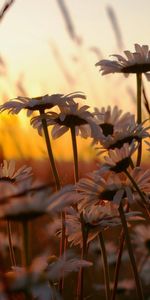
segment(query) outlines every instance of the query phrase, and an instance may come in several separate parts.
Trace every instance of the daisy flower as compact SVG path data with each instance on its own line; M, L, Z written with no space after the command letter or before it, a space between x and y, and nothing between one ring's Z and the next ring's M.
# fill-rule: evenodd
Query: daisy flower
M138 145L135 145L134 140L130 145L127 143L125 143L121 149L116 148L113 150L108 150L108 156L104 156L105 161L106 163L102 166L101 171L101 172L105 171L110 170L116 173L119 173L127 170L130 164L130 159L132 155L137 149Z
M0 111L2 112L6 110L10 113L13 114L17 114L23 109L27 110L27 116L30 116L33 112L38 110L39 111L44 112L45 109L50 109L56 105L61 106L65 106L69 104L75 104L75 103L74 99L77 98L86 99L85 95L81 92L74 92L76 93L71 93L66 95L60 94L55 94L49 95L47 94L43 96L31 98L27 97L18 97L14 99L7 102L0 106Z
M38 217L43 215L44 214L52 214L60 212L67 206L75 203L78 199L78 195L74 193L74 196L72 196L72 192L73 188L72 186L65 186L65 187L60 190L60 191L55 193L51 196L51 191L50 189L38 191L33 193L34 192L31 192L25 196L19 197L12 195L12 198L10 198L10 201L2 203L0 206L0 218L5 219L19 221L27 220L31 220Z
M51 134L52 132L52 137L55 139L59 137L72 128L75 128L76 134L76 135L80 135L85 138L92 136L94 137L98 137L100 132L99 126L95 123L94 118L92 113L87 110L90 106L85 105L79 108L79 104L77 102L76 104L65 106L60 108L60 113L50 112L37 117L32 118L31 120L31 124L34 128L38 129L39 134L41 135L42 128L42 124L41 119L45 117L47 124L47 126L52 125L54 125Z
M121 148L124 144L125 143L131 144L134 139L138 142L145 138L146 138L150 136L148 131L150 127L149 126L145 127L143 126L145 122L141 124L137 124L135 121L134 115L132 115L129 113L123 115L121 119L117 121L117 119L114 125L110 123L104 122L100 125L99 123L100 129L102 125L102 131L101 136L98 141L96 138L93 142L93 144L99 142L100 142L102 146L100 149L99 153L101 153L109 149ZM110 131L108 130L112 130L112 134Z
M84 178L80 179L78 183L76 185L81 198L79 202L78 207L79 211L82 211L83 209L92 205L100 205L104 203L104 201L109 201L114 203L115 204L119 204L122 199L126 197L129 199L129 203L133 201L132 192L130 186L128 182L126 184L126 178L124 175L124 180L120 178L118 174L112 175L110 172L107 177L103 175L99 174L99 170L88 175L88 178Z
M21 181L26 179L32 176L33 175L31 171L32 171L32 169L31 167L23 166L17 170L16 171L15 162L14 160L6 161L5 159L2 164L0 166L0 181L5 182L9 182L13 183Z
M119 129L121 127L130 123L133 117L133 115L132 115L128 112L124 114L122 114L122 110L117 107L119 106L114 106L113 108L110 106L106 107L108 108L102 107L100 111L98 108L95 108L94 116L97 124L100 126L102 134L102 137L106 137L110 135L112 136L115 131Z
M64 254L63 256L57 259L55 256L49 257L46 255L41 256L34 259L28 269L22 268L13 268L13 271L6 273L6 278L8 282L8 291L14 292L23 291L23 292L27 291L37 298L41 300L51 300L55 298L56 300L60 300L60 296L56 292L54 288L55 283L59 281L60 278L68 276L70 273L79 271L81 267L86 268L92 266L91 262L79 259L69 252Z
M126 57L124 57L120 55L111 55L116 58L114 59L116 60L102 60L97 63L96 62L96 66L100 66L100 70L103 76L104 75L111 73L124 73L126 77L127 76L131 73L136 73L136 74L140 73L144 73L147 79L150 80L150 72L149 74L150 68L150 54L149 47L148 45L144 45L140 46L139 44L135 44L135 52L131 52L127 50L124 53Z
M107 229L111 227L117 226L121 224L120 218L117 206L116 206L109 202L102 205L92 205L83 210L84 229L87 233L87 242L89 243L102 231ZM66 222L65 220L66 228L66 234L68 241L71 245L78 245L82 246L83 239L82 234L82 227L80 214L74 208L68 208L66 214ZM61 219L55 219L53 223L49 226L48 231L50 235L55 234L60 237L61 235ZM127 219L131 221L139 218L140 213L136 212L130 212L126 214Z

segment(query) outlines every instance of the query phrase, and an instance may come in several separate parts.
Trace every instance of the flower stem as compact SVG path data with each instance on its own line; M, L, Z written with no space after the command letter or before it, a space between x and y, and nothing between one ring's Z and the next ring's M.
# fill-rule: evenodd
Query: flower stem
M77 292L77 300L83 300L84 298L84 269L85 268L81 267L78 275L78 279ZM81 213L82 230L82 237L83 243L82 247L81 260L86 260L87 252L87 244L88 232L84 224L83 219L83 214Z
M125 235L125 238L128 250L129 255L132 268L134 275L136 286L138 299L143 300L144 300L144 298L141 283L138 273L137 268L136 262L133 253L133 251L130 238L127 224L122 203L120 203L119 210L121 220Z
M59 177L55 163L54 157L53 153L49 136L46 119L42 118L42 124L44 132L45 139L48 153L51 166L53 174L55 181L57 191L60 190L61 186L60 180ZM62 230L62 234L60 242L60 257L61 257L65 249L64 250L65 246L65 212L62 212L61 215L61 221L62 225L61 226ZM61 278L59 284L59 290L60 294L62 293L63 285L63 278ZM41 116L44 112L44 110L40 110L40 114Z
M75 130L75 126L72 126L71 129L72 146L73 150L74 164L74 173L75 183L77 183L79 179L78 166L78 157L77 144ZM83 213L81 213L80 216L81 227L82 233L82 241L83 243L82 248L81 259L85 259L86 255L87 245L87 238L88 234L86 231L86 230L83 217ZM81 268L78 275L77 295L77 300L83 300L84 296L84 270L81 266Z
M74 165L74 171L75 183L79 180L78 167L78 158L77 145L75 132L75 128L73 125L71 128L72 147L73 149Z
M142 123L142 111L141 96L142 80L142 75L141 73L137 73L136 75L137 83L137 123L140 124ZM137 161L136 166L140 166L142 154L142 138L139 142L138 153L137 157Z
M22 255L23 253L22 258L22 262L23 266L28 267L30 264L30 256L29 241L29 225L28 221L25 220L23 221L22 222L23 239L23 248L22 253L23 251Z
M134 179L127 170L126 168L125 173L130 180L133 185L141 198L145 204L146 200L143 193L142 192L138 186Z
M111 300L115 300L117 288L118 285L119 273L121 263L121 259L123 251L124 246L125 238L124 230L123 229L121 233L120 244L119 251L117 260L116 265L115 272L115 276L113 290Z
M61 186L59 177L55 163L55 162L52 149L50 140L48 132L47 124L46 119L42 118L42 123L45 139L48 153L51 166L54 178L55 178L56 189L59 190L60 190ZM43 110L40 110L40 113L41 117L44 112Z
M101 249L103 264L104 278L105 282L105 286L106 300L110 300L110 285L109 270L107 258L107 255L105 245L103 234L101 231L99 234L99 238Z
M121 262L122 255L125 241L125 234L123 229L122 228L120 239L120 243L118 256L116 264L115 272L115 276L113 289L111 300L115 300L117 288L118 285L119 273ZM127 203L126 213L127 212L129 211L129 204Z
M11 223L8 219L7 221L7 225L8 237L9 243L10 257L12 266L16 266L16 261L13 247L12 240L11 224Z

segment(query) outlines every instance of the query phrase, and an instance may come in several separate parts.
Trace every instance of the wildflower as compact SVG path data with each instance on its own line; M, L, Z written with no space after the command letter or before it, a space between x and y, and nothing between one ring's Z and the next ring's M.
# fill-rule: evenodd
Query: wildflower
M124 73L126 77L127 76L131 73L136 73L136 74L140 73L144 73L147 79L150 80L150 72L149 74L150 68L150 53L148 45L144 45L140 46L139 44L135 44L135 52L131 52L127 50L123 52L126 56L126 58L120 55L111 55L117 59L115 60L102 60L97 63L96 62L96 66L100 66L100 70L103 76L104 75L111 73Z
M128 182L126 184L126 178L124 175L124 180L120 178L118 174L112 176L111 172L107 177L102 175L98 173L100 172L101 174L101 169L99 170L94 172L89 174L87 178L81 178L77 184L77 189L79 193L81 198L78 205L79 211L80 211L84 208L88 207L92 205L99 205L103 204L104 201L109 201L114 203L115 204L119 204L122 199L126 197L129 199L129 202L132 202L133 198L132 196L132 192L130 186Z
M124 114L122 114L122 110L117 107L119 106L114 106L112 110L111 106L108 106L106 110L105 107L102 107L100 111L98 108L95 108L94 116L95 116L96 123L100 126L103 137L106 137L110 135L112 136L114 132L114 131L119 130L123 125L123 127L131 122L131 119L134 117L129 112Z
M77 103L72 105L66 106L60 108L60 113L50 112L42 116L35 117L31 119L31 124L34 128L38 129L39 134L41 135L42 127L41 119L45 117L47 124L47 126L51 125L55 125L54 126L51 133L52 133L52 137L55 139L59 137L72 128L75 128L76 135L80 135L85 138L92 136L90 135L95 136L95 137L99 135L100 130L99 128L94 121L93 114L88 111L89 106L85 105L79 108L79 104Z
M51 195L51 191L50 189L33 192L28 193L25 197L24 193L22 197L17 197L17 195L12 195L12 198L7 202L0 205L0 218L19 221L27 220L31 220L38 217L43 215L44 214L56 213L61 211L67 206L76 202L77 200L77 196L72 197L72 186L66 186L59 191Z
M127 170L130 164L130 159L132 155L136 150L138 146L136 144L135 146L134 140L130 145L127 143L125 143L121 149L116 148L113 150L110 149L108 152L108 156L106 156L104 157L106 162L107 163L103 165L101 169L101 171L105 171L110 170L116 173L119 173Z
M33 112L34 111L42 111L42 112L46 109L50 109L56 105L60 106L64 106L68 104L75 104L75 103L74 99L77 98L86 99L85 95L81 92L74 92L76 93L71 93L66 95L60 94L55 94L49 95L47 94L43 96L33 98L25 97L18 97L14 99L7 102L0 106L0 111L2 112L6 110L10 113L14 114L18 114L22 109L26 109L27 111L27 116L30 116Z
M110 120L109 122L109 116L107 120L107 116L107 115L111 115L109 110L108 109L104 115L104 117L106 120L102 121L102 116L99 114L97 114L97 120L95 121L99 122L99 125L102 131L99 140L98 139L94 139L93 144L99 142L100 142L102 146L100 149L99 153L101 153L105 151L105 150L118 148L120 149L124 144L125 143L131 144L134 140L138 142L145 138L149 137L149 131L148 133L149 126L147 127L143 127L144 123L140 124L136 124L134 116L129 113L122 115L122 118L118 119L116 115L116 123L113 119L113 113L112 116L112 121L110 116ZM117 114L117 109L116 112Z
M121 224L120 218L117 206L116 206L109 202L108 202L101 205L92 205L87 208L83 210L83 214L84 230L86 231L87 235L87 242L89 243L102 231L107 229L111 227L117 226ZM68 239L68 242L72 245L78 245L82 246L83 239L82 238L82 227L80 215L75 209L71 208L67 209L66 216L66 222L65 220L66 228L66 235ZM55 234L59 236L60 238L61 234L61 221L60 219L56 219L53 224L48 227L49 234ZM132 221L133 220L137 220L139 214L141 213L133 212L128 212L130 213L126 213L127 220L128 219Z
M56 299L60 299L60 296L55 292L54 284L59 281L62 276L66 277L69 274L73 272L78 272L81 267L88 267L92 265L92 263L88 261L78 259L77 257L73 257L72 253L66 253L62 256L58 260L57 257L50 257L50 258L46 255L41 256L34 259L31 264L27 271L25 268L13 268L13 271L6 274L6 278L8 279L9 287L10 292L24 291L22 292L27 291L37 298L41 300L47 300L51 299L52 300L55 295Z
M31 170L33 169L31 167L23 166L16 171L15 170L15 162L16 161L12 160L9 162L8 163L5 159L3 162L4 163L0 165L0 181L3 182L9 182L13 183L21 181L26 179L32 176Z

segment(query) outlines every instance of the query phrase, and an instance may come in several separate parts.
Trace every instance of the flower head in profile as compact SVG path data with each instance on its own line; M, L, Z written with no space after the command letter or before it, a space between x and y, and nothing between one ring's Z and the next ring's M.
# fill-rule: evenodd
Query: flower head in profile
M150 54L149 47L148 45L144 45L140 46L139 44L135 44L135 52L131 52L128 50L124 51L124 53L126 57L124 57L121 55L111 55L116 58L114 59L116 60L102 60L97 63L96 62L96 66L100 66L100 70L103 76L104 75L111 73L123 73L127 76L131 73L136 73L136 74L140 73L144 73L148 80L150 80L150 72L149 74L150 68Z
M102 111L96 110L97 112L95 115L96 120L97 124L99 124L101 130L101 134L99 138L100 139L95 139L93 140L93 144L98 142L102 145L99 150L99 153L105 152L106 150L111 149L119 148L119 149L126 143L131 144L133 140L139 141L142 139L149 137L149 126L145 127L144 126L145 121L140 124L136 124L134 115L130 114L131 113L126 113L121 116L121 110L120 110L116 107L112 110L112 112L110 107L108 107L106 111L104 107L100 110Z
M131 190L129 183L126 183L126 178L125 174L124 177L120 178L118 174L116 174L112 176L112 173L109 173L107 177L103 174L99 174L99 170L88 175L88 178L84 178L80 179L76 185L81 198L78 204L78 208L80 212L81 211L87 207L91 206L92 205L103 205L104 202L110 202L115 204L119 204L122 199L126 197L128 198L129 202L131 202L132 204L133 199L131 196L132 193Z
M16 171L15 161L13 160L8 161L4 160L2 164L0 166L0 181L5 182L9 182L13 183L21 181L26 179L32 176L32 169L31 167L23 166L17 170Z
M87 235L87 242L89 243L102 231L107 229L111 227L117 226L121 224L120 218L117 206L110 202L106 202L101 205L92 205L82 210L83 215L83 219L85 231ZM66 212L66 222L65 220L66 228L66 234L68 241L71 245L78 245L82 246L83 241L82 236L82 227L80 213L73 208L69 208ZM55 219L53 223L49 226L48 231L50 235L57 235L61 238L61 219ZM136 212L130 212L125 214L129 221L139 220L140 213Z
M39 134L41 134L42 128L42 124L41 119L45 117L48 126L53 125L54 125L51 134L52 132L52 137L55 139L59 137L65 133L71 128L75 128L75 131L76 135L80 135L85 138L92 136L98 136L100 131L99 126L95 123L94 118L92 113L88 111L89 106L85 105L80 107L78 103L75 104L66 106L60 108L60 113L50 112L46 114L32 118L31 123L33 127L38 129Z
M110 149L108 152L108 155L104 157L106 163L102 166L101 171L101 172L105 171L110 170L116 173L118 173L126 171L130 165L130 160L132 155L136 150L138 146L133 141L130 145L127 143L124 144L122 148L118 149L119 148L116 148L113 150Z
M0 111L2 112L6 110L10 113L15 114L17 114L23 109L27 110L27 116L30 116L33 112L34 111L39 111L43 112L44 110L53 108L56 105L60 107L65 106L69 104L75 104L74 98L75 99L77 98L86 99L85 95L81 92L74 92L76 93L71 93L66 95L60 94L55 94L49 95L47 94L43 96L31 98L27 97L18 97L14 99L7 102L0 106Z
M78 195L74 193L73 197L72 194L73 187L68 185L63 188L59 191L51 195L51 189L48 188L44 190L29 191L29 193L25 194L25 190L22 194L22 196L19 194L15 194L11 196L9 196L9 201L2 202L0 206L0 218L3 219L15 220L16 221L31 220L36 218L45 214L52 214L60 212L66 207L70 205L75 203L78 199Z
M6 277L8 285L8 291L14 293L21 291L24 292L28 291L35 299L44 300L54 300L52 299L60 300L60 294L56 293L55 284L57 282L63 277L67 277L70 273L79 271L81 267L86 268L92 266L92 262L80 259L72 253L68 251L62 257L58 258L55 255L51 256L45 255L34 258L34 259L28 269L16 267L13 268L13 271L6 273Z
M100 126L103 137L106 137L113 134L116 130L120 129L120 127L124 126L124 124L128 125L131 121L131 119L134 116L129 113L130 112L122 114L122 110L117 107L119 106L114 106L113 108L110 106L106 107L108 108L102 107L100 111L98 108L95 108L95 111L94 116L97 124Z

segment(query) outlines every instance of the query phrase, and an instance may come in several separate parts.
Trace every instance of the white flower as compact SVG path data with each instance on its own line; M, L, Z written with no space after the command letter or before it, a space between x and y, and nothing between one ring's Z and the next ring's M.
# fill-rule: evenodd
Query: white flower
M61 298L57 293L56 294L52 284L60 280L60 278L68 276L70 273L79 271L81 267L88 267L93 266L91 262L79 259L70 253L66 253L58 259L56 257L49 260L49 256L45 255L35 258L32 262L27 271L25 268L13 268L13 271L6 274L6 278L8 279L9 285L9 290L12 292L23 291L27 291L41 300L52 300L54 296L56 300Z
M0 206L0 218L6 218L11 220L22 221L25 219L27 220L33 219L40 216L44 214L53 214L61 211L66 207L69 205L74 204L78 200L78 196L76 192L73 196L72 194L73 188L72 186L65 186L65 187L60 190L60 191L55 193L51 196L51 191L50 189L33 192L32 189L25 197L25 193L23 193L21 198L20 194L18 198L17 195L13 195L10 197L10 201L2 203Z
M88 178L86 178L80 179L76 186L81 198L78 205L79 211L82 211L84 207L85 208L94 204L95 205L100 205L105 201L109 201L114 203L115 204L119 204L122 199L126 197L128 198L128 201L132 203L133 201L132 191L129 182L126 182L126 178L125 176L121 178L120 178L118 174L112 175L112 173L109 173L107 177L102 175L98 173L100 172L101 174L101 169L98 170L88 175Z
M18 114L22 109L26 109L27 111L27 115L29 116L36 110L43 112L45 109L49 109L57 105L61 107L62 106L69 104L75 104L74 99L77 98L86 99L85 95L81 92L74 92L76 93L71 93L66 95L60 94L55 94L49 95L47 94L43 96L33 98L25 97L18 97L14 99L7 102L0 106L0 111L2 112L6 110L10 113L14 114Z
M112 123L107 123L107 121L99 124L100 127L102 131L101 133L101 137L99 139L95 139L93 143L95 143L100 142L102 146L100 149L99 153L103 152L107 149L111 149L120 148L126 143L131 144L134 140L138 142L142 139L146 138L150 136L148 131L150 127L145 127L143 126L145 122L141 124L137 124L135 121L134 115L130 115L128 112L127 114L124 114L117 122L116 118L116 122L113 126L113 121L112 119ZM107 116L107 112L110 112L108 110L106 113Z
M53 281L59 280L63 275L64 274L65 278L69 273L73 272L77 272L79 271L81 267L88 267L92 266L92 262L84 260L79 259L75 257L73 257L73 253L69 252L67 254L67 251L64 255L57 260L52 263L53 264L48 265L47 271L48 273L48 278L52 280Z
M39 134L41 135L42 128L42 124L41 119L43 118L47 121L47 126L54 125L51 134L52 132L52 137L55 139L59 137L72 128L75 128L75 131L76 135L80 135L84 138L90 137L90 136L94 137L98 137L100 133L100 129L98 125L95 123L94 119L93 114L88 111L89 106L85 105L79 108L79 104L77 102L76 104L65 106L60 108L60 113L50 112L49 113L38 116L31 119L31 124L34 128L38 129Z
M102 72L102 76L110 73L123 73L127 76L131 73L144 73L148 80L150 80L150 72L149 74L150 68L150 55L149 46L147 45L140 46L139 44L135 44L135 52L131 52L127 50L123 53L127 56L124 58L123 56L119 55L112 55L117 59L115 60L102 60L97 63L96 62L96 66L100 66L100 71Z
M116 206L109 202L107 202L102 205L92 205L87 208L83 210L83 215L84 229L87 234L87 243L89 243L102 231L112 227L120 225L121 223L120 217L117 206ZM80 245L82 248L82 231L81 216L75 209L71 208L69 210L67 209L65 222L66 226L66 234L68 241L71 245ZM53 224L49 226L48 231L51 236L53 234L61 237L61 219L55 219ZM142 213L134 212L130 212L125 214L129 221L133 221L142 218L138 217Z
M5 182L12 182L12 183L24 180L32 176L32 169L31 167L23 166L17 170L14 169L16 169L15 165L15 161L14 160L10 160L10 162L9 162L5 160L4 159L3 164L0 165L0 181Z
M130 123L133 117L133 115L128 112L129 113L126 113L122 114L122 110L117 107L119 106L114 106L113 108L110 106L108 106L107 109L104 107L100 108L102 109L100 110L97 108L95 108L95 111L94 116L97 124L100 126L103 136L106 137L109 135L113 135L114 131L118 130L121 127Z
M113 149L115 150L108 150L108 156L105 156L104 158L106 163L102 166L101 171L101 172L109 170L119 173L124 171L129 167L130 163L130 159L132 155L137 149L138 145L137 146L134 142L134 140L130 145L127 143L124 144L122 148L118 149L118 148Z

